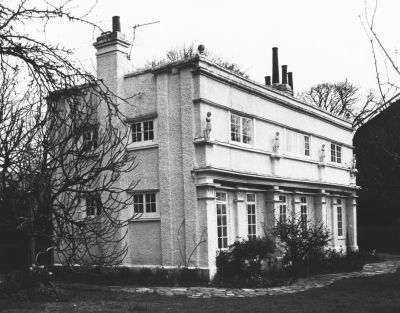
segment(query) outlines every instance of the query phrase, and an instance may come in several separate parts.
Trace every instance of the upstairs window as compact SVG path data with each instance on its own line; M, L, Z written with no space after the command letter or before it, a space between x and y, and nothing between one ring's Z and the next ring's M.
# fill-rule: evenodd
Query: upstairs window
M97 148L98 144L98 132L97 128L93 128L93 129L86 130L83 134L82 139L83 137L83 143L82 148L84 152L89 152L93 151Z
M138 142L153 141L154 139L154 121L152 120L146 120L148 121L144 121L136 122L131 125L132 135L132 142Z
M287 130L286 133L286 150L287 152L301 155L310 156L310 136L300 133L289 130Z
M86 197L86 217L92 217L99 216L101 213L101 201L100 196L96 195L94 196L90 196Z
M341 163L342 158L341 147L342 146L332 143L331 144L331 162L337 163Z
M252 142L252 119L233 114L231 114L231 141L243 143L247 144L251 144Z
M133 196L134 212L136 214L140 214L155 213L157 212L156 201L156 194L154 193L144 193L142 194L136 194Z

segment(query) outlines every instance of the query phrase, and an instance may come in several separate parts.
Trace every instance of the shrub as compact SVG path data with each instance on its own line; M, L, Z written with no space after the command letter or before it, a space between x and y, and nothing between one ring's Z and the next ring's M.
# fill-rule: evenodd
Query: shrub
M182 47L168 50L164 59L147 61L145 67L147 68L151 68L163 65L181 60L187 60L196 57L197 51L193 43L187 46L185 45ZM204 50L204 55L208 57L211 61L215 63L233 73L248 79L249 75L243 70L241 66L235 63L213 55L208 50Z
M326 257L324 266L323 271L332 272L341 272L356 271L361 270L364 265L368 262L376 262L381 260L368 253L356 251L349 251L345 254L342 253L342 251L329 250Z
M53 299L58 295L58 291L51 283L51 277L52 273L47 270L44 266L32 266L28 270L11 272L5 275L0 283L0 297L14 297L24 299L34 299L36 295L43 298L49 299Z
M220 251L216 259L217 271L216 281L222 282L225 281L246 280L248 284L254 284L258 285L262 283L263 264L267 263L270 256L274 253L275 249L274 241L267 237L259 238L237 241L230 246L228 251Z
M196 268L192 269L184 268L172 269L158 268L154 269L144 268L137 269L125 267L103 268L105 267L76 267L72 268L66 267L54 267L55 278L60 280L87 283L108 284L140 285L141 286L167 286L190 285L194 285L208 282L208 277L203 276L201 270Z
M323 224L313 224L308 221L304 221L300 216L293 213L294 214L289 215L286 221L278 221L272 231L273 236L277 238L283 250L284 255L283 258L284 265L296 274L306 271L311 264L319 264L325 259L328 245L330 238L330 234Z

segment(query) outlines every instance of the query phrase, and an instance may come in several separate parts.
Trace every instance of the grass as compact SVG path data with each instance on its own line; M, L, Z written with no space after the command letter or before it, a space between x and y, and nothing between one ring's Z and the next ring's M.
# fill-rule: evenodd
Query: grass
M181 296L168 297L151 294L130 294L123 292L111 292L104 289L100 290L75 289L67 291L68 296L65 302L43 302L39 299L35 302L26 302L7 300L0 300L0 312L58 312L62 313L77 312L205 312L209 313L216 312L266 312L271 313L275 312L284 313L289 312L326 313L337 312L344 313L348 312L357 313L394 313L400 312L400 271L394 274L380 275L374 277L343 279L329 286L298 293L285 295L247 298L226 298L192 299Z

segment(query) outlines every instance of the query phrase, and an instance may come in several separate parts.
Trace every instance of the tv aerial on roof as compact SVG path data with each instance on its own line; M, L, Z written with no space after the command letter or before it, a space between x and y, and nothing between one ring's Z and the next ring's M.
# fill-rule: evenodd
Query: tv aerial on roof
M149 25L159 23L159 21L152 21L154 22L150 22L141 24L137 24L133 26L133 36L130 49L128 56L127 57L129 61L131 56L133 45L135 38L136 29L140 27Z

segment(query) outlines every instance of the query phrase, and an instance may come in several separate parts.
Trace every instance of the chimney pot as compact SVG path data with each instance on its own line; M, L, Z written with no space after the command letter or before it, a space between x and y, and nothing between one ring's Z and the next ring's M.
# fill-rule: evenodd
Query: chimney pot
M265 76L265 85L270 86L271 84L271 76Z
M113 16L112 19L112 31L115 32L121 32L120 17L118 16Z
M293 74L292 72L288 72L288 83L291 88L292 92L292 94L294 93L293 84Z
M287 65L282 65L282 84L288 84L288 80L287 77L288 79L287 70Z
M277 47L273 47L272 49L273 55L272 65L273 69L272 78L272 83L275 85L279 85L279 68L278 53L278 49Z

